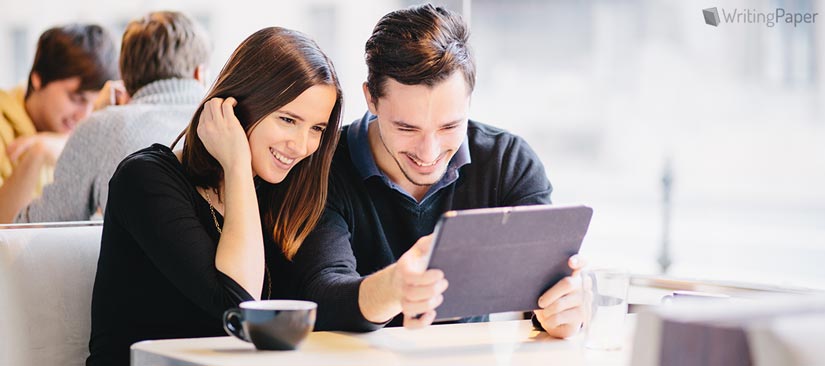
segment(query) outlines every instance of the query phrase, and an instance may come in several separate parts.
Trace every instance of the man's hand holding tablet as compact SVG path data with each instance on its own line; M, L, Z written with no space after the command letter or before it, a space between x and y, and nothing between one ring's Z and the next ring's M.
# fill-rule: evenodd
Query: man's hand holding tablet
M593 210L587 207L524 206L518 207L447 212L436 228L436 233L423 237L397 261L393 277L394 288L398 289L405 328L419 328L430 324L436 319L480 315L492 312L534 310L536 320L551 336L564 338L575 335L584 320L584 304L578 271L584 267L584 261L576 255L587 229ZM455 280L451 292L447 292L447 303L441 308L449 284L447 278Z

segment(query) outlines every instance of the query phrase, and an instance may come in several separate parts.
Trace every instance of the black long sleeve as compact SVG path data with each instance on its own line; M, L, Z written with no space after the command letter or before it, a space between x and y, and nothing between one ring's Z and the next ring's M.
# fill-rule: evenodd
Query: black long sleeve
M92 332L88 365L127 365L129 361L129 346L135 342L147 339L217 336L223 335L221 316L226 309L237 306L240 302L254 299L242 287L215 267L215 258L219 236L208 206L183 173L182 167L172 152L162 145L154 145L125 158L111 179L92 303Z

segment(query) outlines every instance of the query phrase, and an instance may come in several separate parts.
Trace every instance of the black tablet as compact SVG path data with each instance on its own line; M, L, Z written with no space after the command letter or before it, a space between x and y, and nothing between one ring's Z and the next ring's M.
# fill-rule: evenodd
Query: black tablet
M437 319L475 316L493 313L515 311L527 311L536 309L539 296L558 281L571 272L567 263L570 256L578 252L592 217L592 208L583 206L532 205L534 206L502 207L444 212L435 229L434 247L429 262L429 268L442 269L450 285L444 294L444 301L437 309Z

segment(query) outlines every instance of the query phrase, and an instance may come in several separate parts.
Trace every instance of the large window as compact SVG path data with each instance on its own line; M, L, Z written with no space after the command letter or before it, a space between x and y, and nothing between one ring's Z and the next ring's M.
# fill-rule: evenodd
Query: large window
M474 115L523 134L542 156L555 188L555 203L587 203L596 209L584 252L597 263L622 263L637 272L659 272L664 242L669 249L664 260L671 274L825 287L825 274L817 259L825 257L825 167L825 128L820 100L822 48L817 25L720 24L717 28L704 23L701 4L681 1L472 1L473 35L479 61L479 88L474 99ZM817 12L810 2L749 2L719 1L716 5L729 13L737 9L768 13L781 6L788 12Z

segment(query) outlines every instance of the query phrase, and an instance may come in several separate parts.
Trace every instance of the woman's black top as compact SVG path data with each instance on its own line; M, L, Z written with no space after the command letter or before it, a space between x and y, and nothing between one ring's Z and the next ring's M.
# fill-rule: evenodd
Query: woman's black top
M185 175L182 166L172 151L166 146L156 144L131 155L121 162L109 183L109 197L105 212L100 252L92 299L90 354L86 365L128 365L130 361L130 345L141 340L217 336L225 335L222 326L222 315L224 311L254 298L238 284L215 267L215 259L219 235L208 204ZM265 232L266 261L272 278L272 298L292 298L294 293L287 269L288 262ZM268 285L266 278L260 295L266 298ZM223 225L223 218L216 210L215 214L219 225Z

